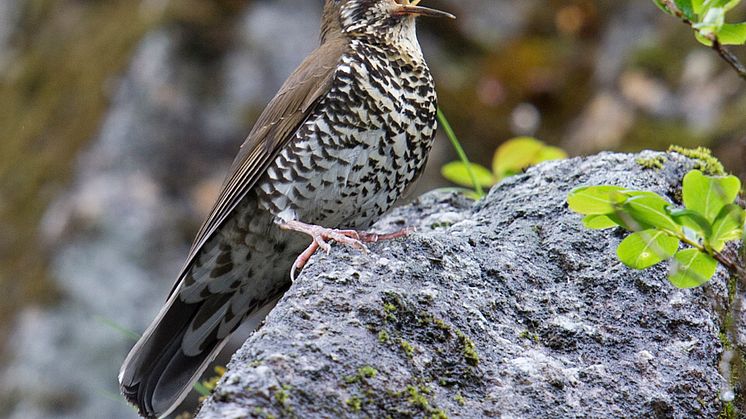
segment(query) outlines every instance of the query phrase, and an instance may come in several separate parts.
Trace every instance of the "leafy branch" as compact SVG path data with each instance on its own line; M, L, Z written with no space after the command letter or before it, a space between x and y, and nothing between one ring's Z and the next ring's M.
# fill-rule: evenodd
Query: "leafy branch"
M663 197L652 192L631 190L611 185L592 186L576 188L567 196L570 209L584 215L583 224L590 229L606 229L621 226L632 233L619 244L616 255L626 265L635 269L645 269L666 260L671 260L669 279L674 286L681 288L692 288L707 283L715 273L718 263L737 276L742 284L746 284L746 271L743 258L736 255L736 261L723 253L728 243L744 239L746 211L735 203L741 187L741 181L736 176L707 176L697 169L688 173L683 180L683 196L684 208L676 208ZM682 242L689 247L680 249Z
M732 67L742 79L746 80L746 67L739 60L725 45L741 45L746 44L746 22L736 23L725 23L725 14L739 4L742 0L653 0L656 5L665 12L677 17L685 24L691 27L695 33L697 40L716 51L722 59Z

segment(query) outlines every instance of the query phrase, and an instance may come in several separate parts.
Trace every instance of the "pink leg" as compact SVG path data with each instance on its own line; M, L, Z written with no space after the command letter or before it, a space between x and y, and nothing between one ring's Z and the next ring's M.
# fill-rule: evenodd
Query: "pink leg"
M404 237L414 232L414 228L407 228L395 233L380 235L372 233L360 232L353 230L344 230L332 229L310 224L303 223L299 221L291 221L287 223L280 224L280 228L287 230L300 232L311 236L312 241L308 248L297 257L291 269L291 280L295 280L296 272L302 269L314 253L320 248L329 254L331 247L328 241L332 240L338 243L355 248L367 254L368 250L364 243L374 243L379 241L399 238Z
M408 227L393 233L385 234L381 235L373 233L363 232L358 233L361 241L367 243L375 243L379 241L383 241L401 238L406 237L417 230L413 227Z

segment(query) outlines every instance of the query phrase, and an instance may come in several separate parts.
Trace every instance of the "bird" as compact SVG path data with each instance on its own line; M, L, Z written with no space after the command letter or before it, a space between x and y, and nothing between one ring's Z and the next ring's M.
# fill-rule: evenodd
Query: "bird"
M146 418L162 417L173 411L244 319L280 297L293 283L296 271L302 268L317 249L329 250L331 242L367 251L366 243L407 235L408 231L382 236L364 232L402 196L423 171L437 130L437 99L433 79L416 36L416 20L420 16L454 18L450 13L418 5L421 0L325 0L322 15L320 45L298 66L263 111L236 156L215 203L198 232L184 264L162 309L128 354L119 373L120 391Z

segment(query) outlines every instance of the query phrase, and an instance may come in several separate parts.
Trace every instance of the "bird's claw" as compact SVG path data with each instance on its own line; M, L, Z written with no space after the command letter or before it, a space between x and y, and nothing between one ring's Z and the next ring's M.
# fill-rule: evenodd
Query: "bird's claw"
M358 250L365 254L369 254L369 248L363 243L375 243L379 241L400 238L408 235L416 230L413 228L407 228L395 233L382 235L365 232L359 232L355 230L342 230L332 229L314 225L307 224L297 221L291 221L280 225L281 229L300 232L311 236L312 240L311 244L297 257L292 266L290 275L293 282L295 281L296 273L303 268L318 249L322 249L328 255L331 250L331 245L327 242L332 240L340 244L348 246Z

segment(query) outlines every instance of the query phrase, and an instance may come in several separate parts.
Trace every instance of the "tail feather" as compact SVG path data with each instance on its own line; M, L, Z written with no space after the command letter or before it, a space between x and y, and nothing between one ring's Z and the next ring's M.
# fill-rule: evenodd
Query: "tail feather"
M184 349L184 340L193 322L203 306L210 303L210 299L197 303L184 303L178 297L178 293L174 293L151 326L130 352L121 369L119 379L123 395L139 409L141 415L148 418L154 418L168 415L189 393L192 384L214 358L227 340L225 336L218 339L217 328L211 333L204 334L199 346L200 351L191 351L188 355Z

